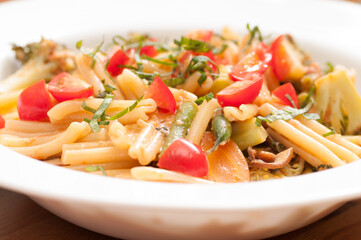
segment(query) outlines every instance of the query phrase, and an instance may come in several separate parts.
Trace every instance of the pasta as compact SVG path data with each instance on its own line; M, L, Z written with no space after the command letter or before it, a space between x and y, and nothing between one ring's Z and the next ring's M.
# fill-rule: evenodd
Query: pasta
M343 102L353 101L353 106L361 106L361 98L355 89L356 71L341 65L328 65L328 69L321 70L321 66L297 46L290 35L281 35L268 44L264 43L259 28L247 26L248 33L240 34L226 26L219 35L209 30L195 30L172 42L160 41L147 35L132 34L127 38L115 36L112 43L85 48L80 40L76 45L77 50L70 50L52 41L43 39L39 42L28 44L25 48L16 46L17 57L25 66L0 83L0 143L19 153L64 168L117 178L150 181L180 182L185 183L244 182L295 176L341 166L358 160L361 156L361 108L353 108Z

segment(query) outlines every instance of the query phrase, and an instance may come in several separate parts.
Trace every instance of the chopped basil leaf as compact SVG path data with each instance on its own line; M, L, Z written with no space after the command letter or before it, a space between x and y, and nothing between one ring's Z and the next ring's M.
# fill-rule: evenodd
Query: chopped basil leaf
M256 124L257 126L261 126L262 122L264 121L268 123L271 123L277 120L283 120L287 121L292 119L302 114L305 118L309 119L311 116L313 120L315 117L319 118L320 117L316 114L312 113L310 114L306 114L310 109L312 106L314 102L312 98L311 98L309 103L305 107L300 109L288 107L288 106L284 108L273 112L264 117L260 116L258 116L256 120Z
M306 97L305 101L303 103L302 108L304 107L309 103L310 99L312 96L315 90L315 86L313 85L310 90L307 96Z
M114 97L113 95L109 94L104 98L104 100L94 114L92 118L89 122L89 125L93 131L93 132L97 132L100 131L99 122L98 124L98 120L100 117L102 122L104 118L105 120L105 112L107 108L108 108Z
M82 45L83 41L81 40L76 43L76 47L79 51L88 56L92 58L91 68L93 69L95 65L96 61L96 55L98 52L102 52L100 50L102 46L104 43L104 35L102 41L94 50L90 52L83 47Z
M285 96L291 103L293 107L293 108L297 108L297 106L296 106L294 101L293 100L290 96L291 95L287 94Z
M172 87L176 87L176 86L181 84L185 82L185 80L183 76L177 76L179 77L169 78L171 79L166 79L162 80L167 86Z
M144 59L157 63L164 65L175 67L178 67L178 64L174 63L167 62L163 61L153 58L152 58L148 56L145 55L140 58Z
M200 85L207 79L206 70L215 78L217 78L219 70L217 65L209 58L205 56L200 55L192 58L185 72L186 76L188 76L197 71L200 72L201 75L198 80L199 85ZM209 63L210 63L217 67L217 74L215 74L213 70L208 64Z
M326 62L327 67L328 68L324 70L324 73L327 74L334 71L334 65L330 62Z
M182 47L186 50L189 50L197 52L207 52L211 50L211 48L208 44L208 43L201 41L188 38L186 38L182 36L180 41L176 40L174 40L174 42L179 48L183 48Z
M226 50L228 46L227 44L223 44L221 48L214 48L213 47L212 52L214 55L218 55L222 53Z
M82 106L83 109L90 112L95 113L96 111L96 110L86 105L85 101L83 101Z
M335 129L331 127L330 130L330 132L324 134L321 136L325 137L335 134L336 134L336 133Z
M107 174L105 170L102 166L88 166L90 167L86 167L85 170L85 171L90 172L98 171L102 171L103 175L106 176L107 176Z
M252 41L255 39L257 34L258 34L258 39L261 43L263 40L263 38L258 26L256 26L251 29L249 24L247 22L247 29L249 32L251 36L250 39L247 44L248 46L251 45Z
M200 87L206 80L207 78L207 75L204 73L206 72L200 72L201 76L199 77L197 81Z
M132 105L115 115L109 118L109 120L115 120L119 118L132 111L138 104L142 99L143 97L142 95L140 98L135 101Z
M214 97L213 93L208 93L208 94L198 98L196 101L195 99L195 103L198 105L202 104L205 99L208 103L213 97L214 99Z
M328 169L333 168L332 165L326 164L322 164L316 167L312 167L312 171L315 172L319 171L321 169Z
M104 86L105 90L106 91L110 93L115 90L116 90L118 89L114 86L109 84L105 84Z

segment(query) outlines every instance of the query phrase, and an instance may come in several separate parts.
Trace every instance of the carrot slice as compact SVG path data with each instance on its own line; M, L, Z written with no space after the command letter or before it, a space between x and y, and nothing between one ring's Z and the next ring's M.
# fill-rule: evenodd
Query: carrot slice
M230 183L233 182L246 182L250 180L250 175L248 165L246 160L242 152L234 142L231 140L223 146L219 146L217 150L214 151L207 156L209 163L209 172L206 178L213 181L218 182ZM212 148L214 144L215 140L214 135L210 132L206 132L203 137L201 144L201 148L206 151Z

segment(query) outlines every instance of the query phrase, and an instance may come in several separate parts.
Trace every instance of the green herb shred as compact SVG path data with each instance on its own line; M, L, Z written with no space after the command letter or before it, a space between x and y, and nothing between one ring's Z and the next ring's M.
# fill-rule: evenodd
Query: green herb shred
M198 98L199 99L195 100L195 102L197 105L201 105L205 99L208 103L212 98L214 98L213 92L212 94L211 92L209 93L208 94Z
M88 167L87 168L86 166L85 171L90 172L98 171L102 171L103 175L106 176L107 176L106 170L101 166L90 166Z

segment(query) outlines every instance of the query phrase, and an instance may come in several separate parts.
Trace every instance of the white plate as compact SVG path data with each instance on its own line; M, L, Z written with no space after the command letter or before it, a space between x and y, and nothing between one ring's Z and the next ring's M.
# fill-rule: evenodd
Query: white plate
M129 239L220 239L261 238L273 236L302 227L326 215L345 202L361 196L361 161L338 168L294 178L242 184L218 184L210 185L157 183L115 179L87 174L49 165L18 154L0 146L1 165L0 186L8 189L27 194L44 207L63 218L83 227L108 235ZM14 71L16 66L9 44L13 42L21 44L40 39L41 36L74 45L77 40L83 39L85 44L98 43L104 33L108 39L114 34L124 34L133 30L163 36L185 33L189 30L203 28L219 30L226 25L244 31L247 22L258 26L266 33L291 33L304 49L322 63L329 61L353 67L361 74L361 34L358 30L361 23L361 7L354 4L335 1L214 1L110 1L61 1L17 1L1 4L0 9L1 36L0 41L0 79Z

